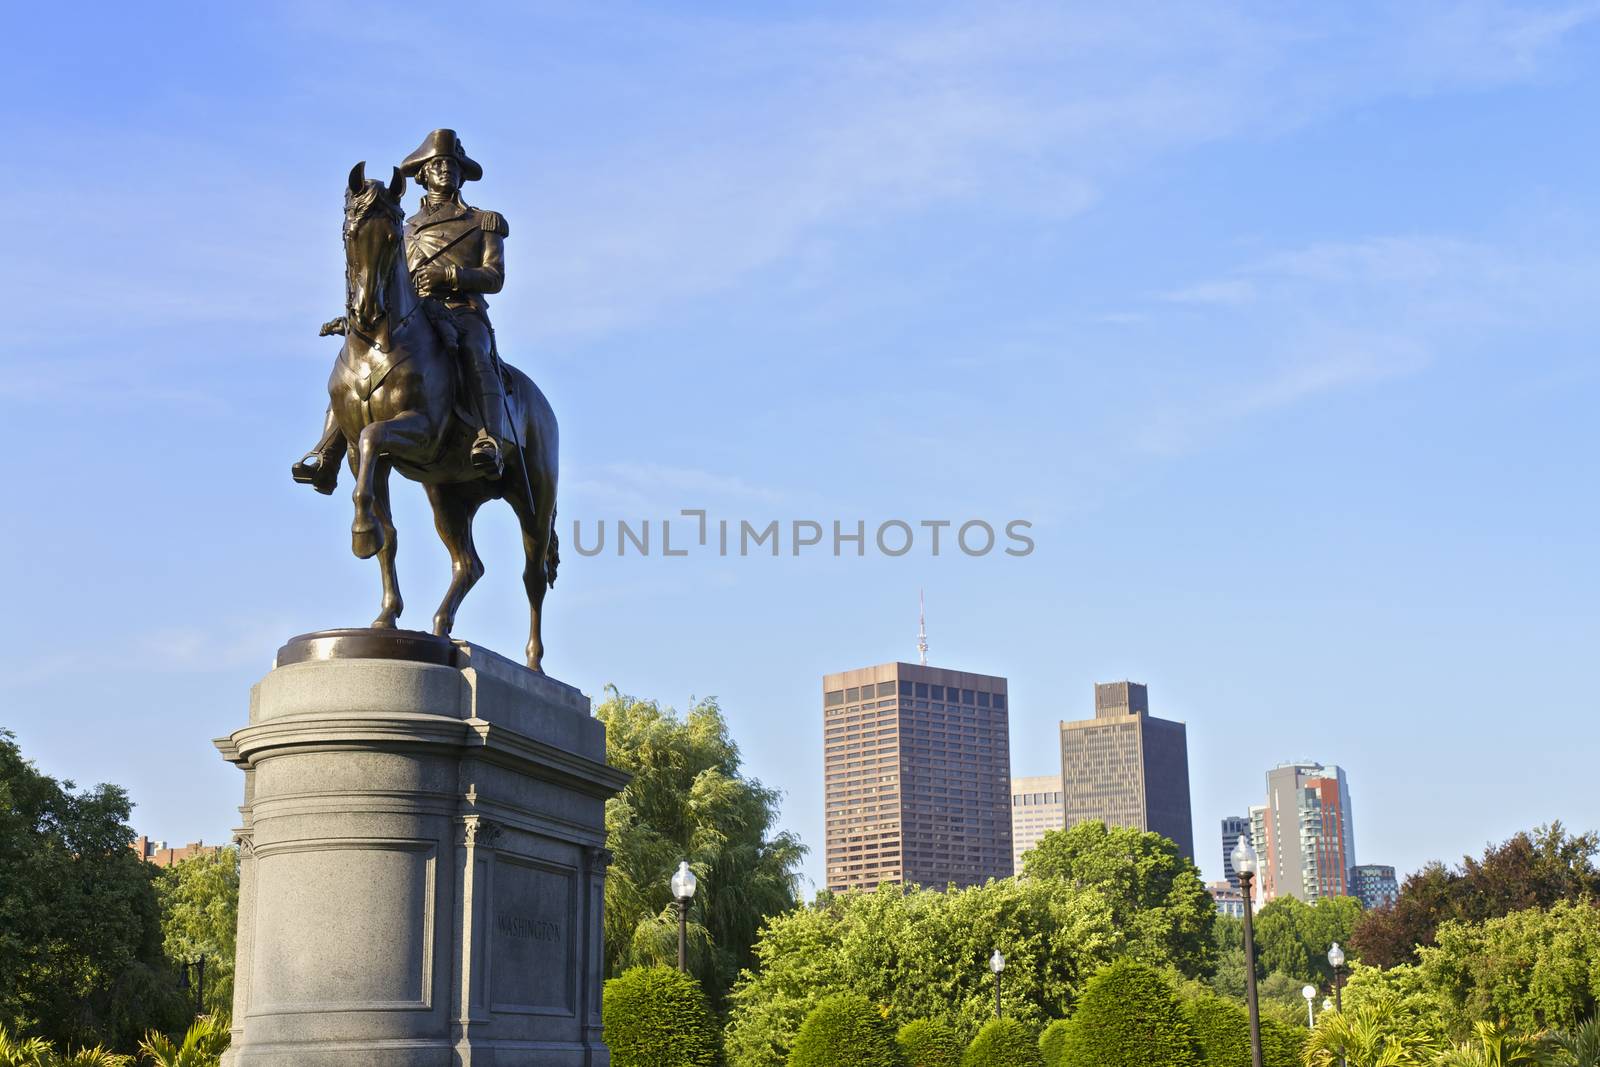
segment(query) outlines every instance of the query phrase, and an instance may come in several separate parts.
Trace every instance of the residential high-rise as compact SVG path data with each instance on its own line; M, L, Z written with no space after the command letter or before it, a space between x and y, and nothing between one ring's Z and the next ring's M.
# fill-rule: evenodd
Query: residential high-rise
M1251 808L1253 843L1261 858L1258 902L1265 903L1282 896L1292 896L1310 904L1327 897L1350 895L1349 875L1356 862L1349 785L1344 771L1337 766L1314 763L1289 763L1273 769L1267 775L1267 803Z
M1058 775L1013 777L1011 788L1011 818L1015 873L1021 873L1024 853L1034 848L1045 833L1064 828L1064 811L1062 793L1062 778Z
M1010 876L1013 870L1007 683L1004 678L905 663L890 663L823 676L823 702L826 844L826 884L830 890L871 889L883 882L968 886Z
M1232 853L1239 839L1251 833L1251 821L1245 817L1230 816L1221 819L1221 840L1224 872L1226 881L1236 890L1241 890L1241 883L1233 864Z
M1365 909L1370 910L1393 904L1397 901L1400 891L1394 866L1369 864L1352 866L1350 878L1350 895L1357 897Z
M1185 724L1150 716L1147 686L1127 681L1095 685L1095 718L1082 721L1063 721L1060 725L1065 826L1070 827L1089 820L1159 833L1174 841L1185 858L1194 859Z

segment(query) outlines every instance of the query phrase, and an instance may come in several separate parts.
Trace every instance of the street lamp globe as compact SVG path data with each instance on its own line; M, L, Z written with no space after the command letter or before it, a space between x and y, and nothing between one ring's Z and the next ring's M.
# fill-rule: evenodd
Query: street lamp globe
M1302 995L1309 1003L1315 999L1317 991L1314 986L1307 984L1302 989Z
M694 897L697 887L697 880L687 861L681 861L677 871L671 879L671 886L674 896L680 900L687 900Z
M1231 857L1235 872L1242 875L1254 875L1258 867L1258 856L1247 836L1241 836L1232 852Z
M1346 955L1338 943L1334 942L1327 956L1330 966L1337 969L1343 966L1346 960Z
M1006 962L1004 957L998 949L994 949L989 961L989 965L993 973L997 975L1004 970Z
M1333 999L1330 997L1324 997L1322 1004L1322 1008L1324 1012L1328 1012L1334 1010L1335 1005Z

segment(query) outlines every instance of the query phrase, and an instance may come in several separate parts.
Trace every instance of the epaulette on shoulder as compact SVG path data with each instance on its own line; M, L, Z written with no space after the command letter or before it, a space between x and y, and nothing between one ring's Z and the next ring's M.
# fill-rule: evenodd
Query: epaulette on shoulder
M480 210L479 226L485 232L499 235L503 237L509 235L509 228L504 216L494 211Z

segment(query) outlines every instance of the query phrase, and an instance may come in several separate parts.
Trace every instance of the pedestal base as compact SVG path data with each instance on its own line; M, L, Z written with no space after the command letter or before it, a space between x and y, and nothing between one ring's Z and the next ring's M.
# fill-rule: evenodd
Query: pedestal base
M216 744L246 775L233 1043L226 1062L235 1067L482 1067L601 1067L610 1063L600 1026L605 802L628 778L605 764L604 729L579 691L472 645L405 631L328 631L285 644L274 669L253 689L249 725Z

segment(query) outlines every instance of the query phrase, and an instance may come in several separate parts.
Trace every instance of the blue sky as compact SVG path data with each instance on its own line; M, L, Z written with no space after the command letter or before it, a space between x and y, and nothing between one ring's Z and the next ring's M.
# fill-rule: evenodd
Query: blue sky
M1188 722L1197 842L1205 872L1218 876L1217 820L1258 800L1270 764L1312 757L1348 768L1359 858L1411 869L1551 819L1600 827L1591 781L1597 736L1595 427L1600 319L1600 4L1362 5L513 5L456 10L399 4L149 5L32 9L24 48L0 72L0 112L9 135L5 342L0 343L0 442L13 460L1 525L0 722L49 773L128 786L142 833L221 841L235 821L242 780L209 746L245 720L248 688L290 634L368 621L377 610L377 571L348 553L349 495L325 499L289 482L286 466L315 439L334 345L315 331L341 304L340 189L354 161L384 174L434 126L454 126L487 173L467 197L508 217L507 290L492 303L504 353L540 381L562 420L562 520L664 520L692 507L738 521L1030 520L1032 555L856 557L566 556L548 607L548 670L598 696L607 683L678 706L718 696L755 775L787 792L785 822L815 848L806 874L821 873L820 674L915 655L917 589L926 588L933 663L1010 677L1014 773L1052 771L1057 720L1089 715L1095 680L1145 680L1156 713ZM524 639L518 539L503 507L479 518L488 576L464 607L457 634L515 656ZM406 485L398 507L406 622L427 625L446 566L419 490Z

